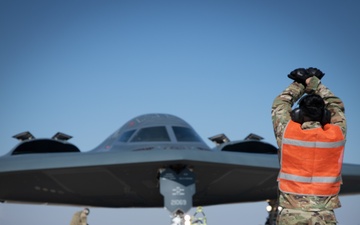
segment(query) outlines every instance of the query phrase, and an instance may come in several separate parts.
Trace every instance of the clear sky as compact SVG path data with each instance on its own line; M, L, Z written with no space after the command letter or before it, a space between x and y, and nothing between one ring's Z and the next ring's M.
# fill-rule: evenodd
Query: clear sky
M286 74L298 67L318 67L326 74L322 82L344 101L348 123L348 134L344 162L360 164L359 112L360 82L359 74L360 56L360 1L317 0L291 1L249 1L155 0L151 1L79 0L0 0L0 123L0 156L7 153L18 143L12 136L28 129L37 137L50 137L58 131L75 136L70 141L85 152L95 147L109 135L133 117L147 113L168 113L181 117L192 125L209 146L214 146L207 138L223 132L232 140L245 138L251 132L263 136L265 141L275 145L270 112L273 99L291 83ZM43 225L60 225L69 224L73 213L82 208L67 206L41 206L14 204L0 204L0 225L32 224ZM90 208L89 225L109 225L170 224L170 218L166 209L124 209ZM266 202L204 207L210 225L229 224L264 224L267 214L265 210ZM341 197L343 207L335 211L340 225L358 225L358 215L360 211L360 195Z

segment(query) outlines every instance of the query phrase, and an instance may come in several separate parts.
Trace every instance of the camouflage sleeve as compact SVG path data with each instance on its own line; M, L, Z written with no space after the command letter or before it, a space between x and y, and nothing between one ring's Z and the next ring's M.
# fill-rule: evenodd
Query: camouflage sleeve
M291 118L290 113L292 109L293 104L305 93L305 89L303 85L296 82L291 83L281 94L277 96L273 102L272 107L272 120L274 132L278 146L281 147L282 136L287 124Z
M325 101L326 107L331 113L331 124L339 125L343 133L344 137L346 137L347 127L344 104L342 100L331 92L330 89L321 83L320 83L315 93L321 96L324 100Z

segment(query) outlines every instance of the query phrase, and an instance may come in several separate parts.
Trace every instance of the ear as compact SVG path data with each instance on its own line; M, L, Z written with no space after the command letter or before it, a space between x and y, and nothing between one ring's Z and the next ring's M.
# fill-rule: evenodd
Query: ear
M303 122L303 116L301 111L300 108L296 108L292 110L290 114L291 115L291 119L295 122L302 124Z
M322 119L321 123L324 127L324 125L330 123L331 121L331 112L327 109L325 108L324 110Z

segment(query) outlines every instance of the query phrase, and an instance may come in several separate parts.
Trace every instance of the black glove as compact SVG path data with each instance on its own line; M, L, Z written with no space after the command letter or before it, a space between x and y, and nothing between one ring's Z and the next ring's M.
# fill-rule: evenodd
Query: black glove
M306 70L310 76L315 76L319 79L321 80L321 78L326 74L324 73L320 70L316 68L310 67L307 69Z
M288 77L293 80L299 83L302 83L305 87L306 85L306 79L312 76L313 75L310 75L306 69L302 68L300 68L293 70L289 75L288 73Z

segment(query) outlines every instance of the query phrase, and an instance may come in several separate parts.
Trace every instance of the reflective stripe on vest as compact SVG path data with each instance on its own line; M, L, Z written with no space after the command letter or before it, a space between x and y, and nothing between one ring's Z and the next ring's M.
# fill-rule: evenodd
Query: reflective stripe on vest
M282 142L283 144L287 144L299 146L308 147L325 148L332 148L341 147L345 145L345 140L334 142L313 142L297 140L292 139L284 138Z
M280 171L279 178L300 182L304 182L311 183L309 182L324 183L335 183L341 181L341 176L333 177L310 177L298 176L281 172Z
M338 194L340 190L341 180L341 170L345 141L340 127L330 124L325 125L324 129L320 127L306 130L302 130L300 124L290 121L285 129L282 143L281 154L281 168L278 179L279 183L279 189L284 192L301 195L315 195L326 196Z

